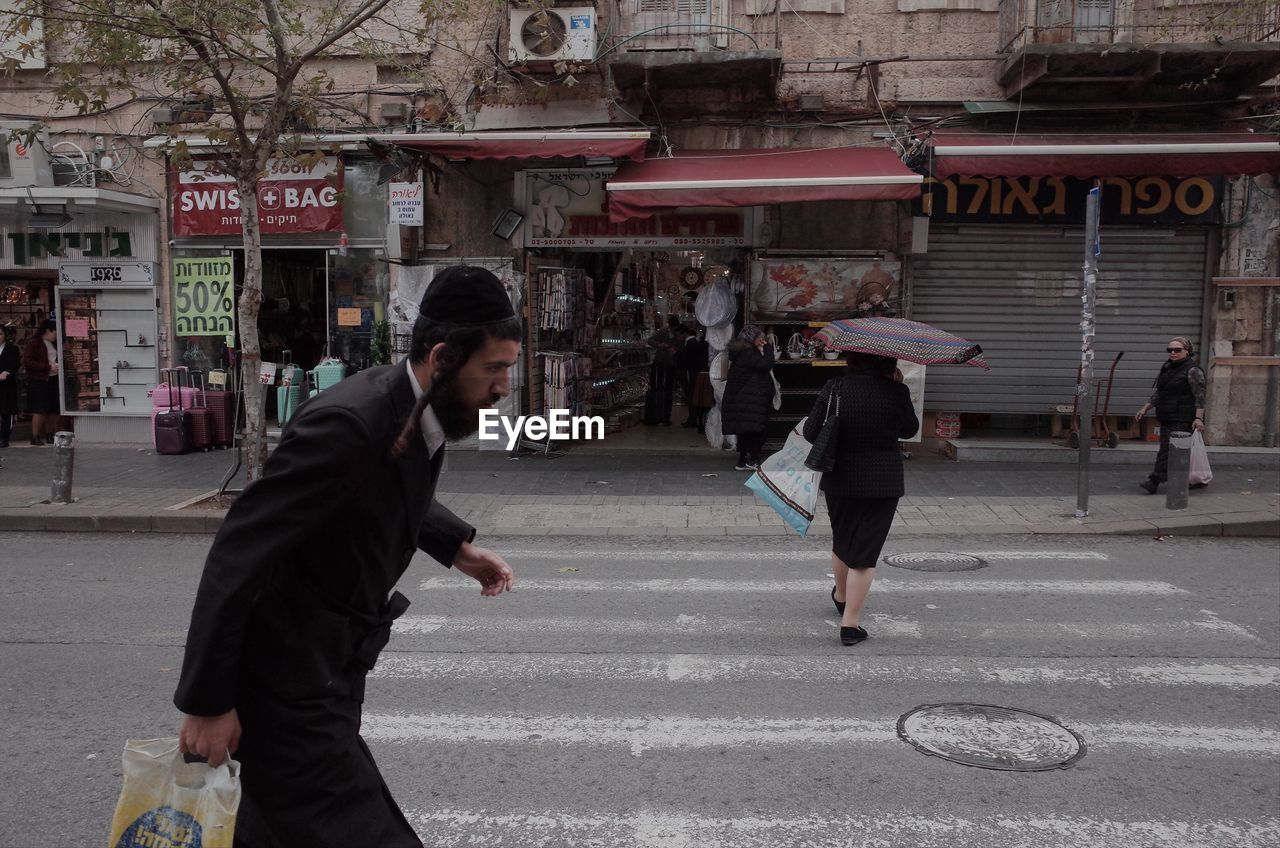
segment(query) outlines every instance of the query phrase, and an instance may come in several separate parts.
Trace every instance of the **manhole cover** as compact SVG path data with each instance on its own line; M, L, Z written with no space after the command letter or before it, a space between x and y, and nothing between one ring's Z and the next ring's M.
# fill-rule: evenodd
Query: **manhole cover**
M1048 717L1021 710L982 704L951 703L919 706L898 719L898 736L923 753L965 765L988 769L1018 771L1036 771L1070 768L1086 754L1083 737Z
M975 570L986 567L987 562L979 557L966 554L947 552L913 552L890 555L883 559L886 564L910 570L940 572L951 572Z

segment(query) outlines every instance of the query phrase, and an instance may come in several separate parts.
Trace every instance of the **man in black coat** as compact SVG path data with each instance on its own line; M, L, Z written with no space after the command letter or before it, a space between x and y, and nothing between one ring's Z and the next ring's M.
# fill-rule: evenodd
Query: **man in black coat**
M509 393L508 370L519 354L520 326L500 281L483 269L454 266L436 276L423 299L407 363L362 371L302 405L258 479L232 506L208 556L193 611L175 703L185 715L180 735L181 750L218 764L233 752L242 764L243 797L235 835L236 848L271 846L421 848L421 843L393 799L359 733L366 675L389 640L393 620L407 609L408 599L393 590L416 549L480 582L482 595L495 596L511 588L513 572L498 555L470 544L476 531L433 499L446 442L476 431L479 411Z

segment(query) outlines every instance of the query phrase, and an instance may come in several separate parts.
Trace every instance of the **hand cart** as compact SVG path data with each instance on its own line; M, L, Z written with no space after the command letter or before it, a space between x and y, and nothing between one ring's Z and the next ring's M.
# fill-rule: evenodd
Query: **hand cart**
M1121 351L1114 359L1107 378L1095 380L1093 388L1095 400L1095 408L1091 420L1091 438L1096 445L1117 448L1119 443L1119 434L1110 428L1107 422L1109 411L1109 404L1113 388L1116 369L1125 352ZM1080 442L1079 393L1072 404L1071 430L1068 435L1068 447L1079 448ZM1082 366L1078 366L1077 372L1076 385L1080 385ZM1097 399L1101 399L1101 407L1099 411L1097 404Z

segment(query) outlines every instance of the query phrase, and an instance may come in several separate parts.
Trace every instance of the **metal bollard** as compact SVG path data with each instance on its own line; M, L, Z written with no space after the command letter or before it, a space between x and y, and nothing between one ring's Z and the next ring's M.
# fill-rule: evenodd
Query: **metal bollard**
M69 431L59 431L54 435L55 459L54 479L52 485L51 502L69 504L73 502L72 489L74 465L74 433Z
M1183 431L1174 431L1170 433L1167 477L1167 500L1166 505L1168 509L1184 509L1188 507L1190 454L1192 443L1192 433Z

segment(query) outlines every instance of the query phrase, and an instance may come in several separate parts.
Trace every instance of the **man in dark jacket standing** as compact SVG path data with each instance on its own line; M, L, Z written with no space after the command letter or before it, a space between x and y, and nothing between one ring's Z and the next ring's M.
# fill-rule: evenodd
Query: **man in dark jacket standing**
M322 393L298 409L259 479L236 500L210 551L195 602L175 704L184 712L180 749L218 764L231 752L242 762L243 798L234 839L237 848L271 846L421 848L421 843L394 801L359 733L366 676L389 639L393 620L405 611L409 601L393 589L417 549L479 581L482 595L495 596L512 588L513 572L498 555L470 544L475 531L433 499L447 441L462 438L477 430L478 412L508 394L508 371L520 352L520 326L500 281L480 268L452 267L438 274L424 295L407 363L367 370Z

